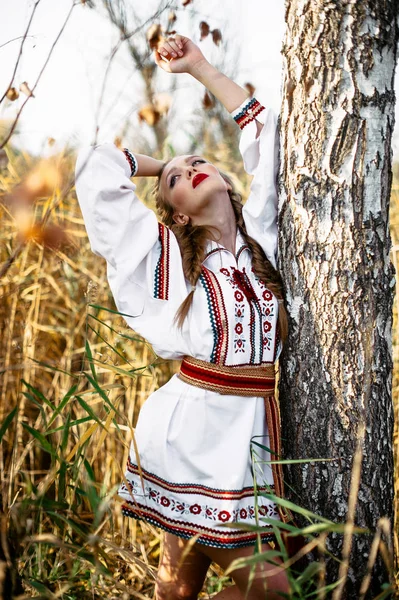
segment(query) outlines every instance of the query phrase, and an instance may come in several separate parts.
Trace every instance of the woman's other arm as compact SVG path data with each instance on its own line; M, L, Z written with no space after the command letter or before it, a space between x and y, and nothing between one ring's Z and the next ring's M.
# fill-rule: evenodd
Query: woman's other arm
M158 160L146 155L134 153L134 156L137 162L137 169L133 176L158 176L160 171L164 164L164 161Z

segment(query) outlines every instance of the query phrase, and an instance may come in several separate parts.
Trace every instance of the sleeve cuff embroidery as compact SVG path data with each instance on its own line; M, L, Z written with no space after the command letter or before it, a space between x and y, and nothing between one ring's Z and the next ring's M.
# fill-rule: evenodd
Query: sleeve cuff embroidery
M124 148L123 151L128 162L131 170L131 174L130 177L134 177L136 174L138 170L138 166L137 161L133 154L126 148Z
M244 129L244 127L255 119L266 107L262 106L256 98L251 98L231 113L234 119L240 128L240 129Z

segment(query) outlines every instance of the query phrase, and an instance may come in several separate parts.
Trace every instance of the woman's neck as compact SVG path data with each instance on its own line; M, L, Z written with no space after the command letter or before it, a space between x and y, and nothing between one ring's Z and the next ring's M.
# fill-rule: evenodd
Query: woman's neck
M215 199L208 211L204 211L200 219L196 219L194 225L199 225L211 227L211 230L214 235L212 239L235 255L235 253L237 230L237 225L234 211L231 202L227 202L225 201L219 202Z

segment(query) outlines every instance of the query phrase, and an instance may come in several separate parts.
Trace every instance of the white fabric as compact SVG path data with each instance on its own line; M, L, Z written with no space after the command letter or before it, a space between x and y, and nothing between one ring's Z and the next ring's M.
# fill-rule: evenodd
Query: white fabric
M192 307L181 331L173 324L176 311L192 287L184 278L179 247L172 232L166 233L169 245L162 244L156 215L135 196L135 184L129 179L130 167L123 153L112 144L104 144L81 152L78 156L76 190L93 251L107 260L108 278L117 307L131 327L149 341L158 355L165 358L180 359L187 355L203 360L228 365L250 365L275 362L282 347L276 340L278 301L255 276L251 266L251 254L238 232L235 256L214 242L209 242L204 272L197 284ZM227 531L234 546L234 535L219 526L223 521L254 523L253 477L251 468L250 443L253 436L263 436L260 442L268 446L263 399L221 395L191 386L174 376L168 383L149 397L141 411L136 430L136 437L145 478L143 491L135 466L137 462L133 447L130 454L131 468L126 474L130 489L122 484L119 494L129 503L138 503L147 519L184 537L207 530L214 536L215 544L223 546L223 537ZM250 194L244 208L244 218L248 232L262 247L270 261L275 265L277 248L277 198L275 182L277 168L276 117L266 108L256 119L265 124L257 139L255 121L248 124L242 132L240 146L245 168L253 177ZM257 297L257 302L249 301L234 275L236 269L244 274ZM161 270L166 287L167 300L156 292ZM268 515L277 518L275 506L264 499L259 503L267 507ZM263 475L266 484L272 484L271 468L265 466ZM182 484L196 487L188 493L181 488ZM259 450L262 459L269 459L268 452ZM226 492L225 499L221 498L221 490Z

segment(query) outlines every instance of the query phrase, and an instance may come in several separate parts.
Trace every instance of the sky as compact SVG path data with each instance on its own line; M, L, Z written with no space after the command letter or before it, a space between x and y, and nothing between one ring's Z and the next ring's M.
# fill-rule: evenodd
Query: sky
M66 143L78 147L89 144L93 141L100 94L109 53L118 40L117 31L98 12L78 2L35 91L35 98L30 99L23 111L18 133L13 139L15 144L31 152L44 154L59 151ZM178 30L199 42L198 22L205 19L212 28L220 28L226 41L218 49L209 38L199 44L210 62L224 62L228 70L235 71L235 80L242 85L248 81L255 85L257 98L279 111L282 69L281 50L284 32L284 0L267 1L261 0L195 0L184 9L180 0L174 2L179 8ZM121 133L127 115L137 130L146 136L146 125L139 125L137 113L142 104L143 93L141 79L135 72L125 46L122 45L113 62L107 83L98 120L99 125L98 142L111 141ZM49 50L69 11L73 0L40 0L30 31L16 78L17 87L25 81L32 86L45 60ZM8 86L19 49L20 40L11 41L24 33L34 4L34 0L1 0L0 16L0 95ZM182 122L190 116L202 97L203 89L187 75L179 75L172 109L181 116ZM21 96L15 103L7 102L0 106L0 120L12 119L25 97ZM125 0L140 11L140 6L145 5L147 16L149 6L158 6L159 0ZM159 79L159 92L169 89L171 75L161 73ZM47 143L49 137L56 139L51 149ZM395 142L394 151L399 150L399 145ZM190 20L191 11L197 12ZM102 0L94 0L99 6Z
M30 99L24 110L19 133L13 141L35 152L40 152L49 136L56 140L53 152L67 142L79 146L92 142L100 93L109 52L118 39L117 31L110 26L108 20L86 6L77 4L37 88L34 99ZM200 44L206 56L213 61L225 60L229 68L235 68L240 57L236 80L242 84L249 80L256 86L258 95L262 94L278 111L280 102L281 59L280 52L284 28L282 5L274 5L266 10L266 4L257 0L235 0L233 12L230 0L193 0L191 7L181 8L181 0L177 0L175 5L180 6L179 31L187 35L193 32L195 41L199 41L198 21L205 19L213 29L220 28L228 42L227 51L224 43L219 49L208 39ZM142 102L141 78L135 73L125 48L121 47L113 63L100 116L99 141L109 141L119 134L126 115L130 115L134 125L138 109ZM71 0L41 0L35 15L16 80L18 84L25 81L32 85L70 8ZM24 33L34 3L33 0L1 0L0 46ZM176 104L181 113L189 118L190 112L202 96L203 90L198 83L192 84L188 75L179 76ZM19 39L0 47L0 91L8 87L20 43ZM11 118L22 101L22 97L0 112L0 119ZM161 73L160 91L170 86L169 75ZM158 5L158 0L146 0L146 13L150 5ZM198 13L191 24L188 17L194 8ZM130 0L131 4L139 7L142 2Z

